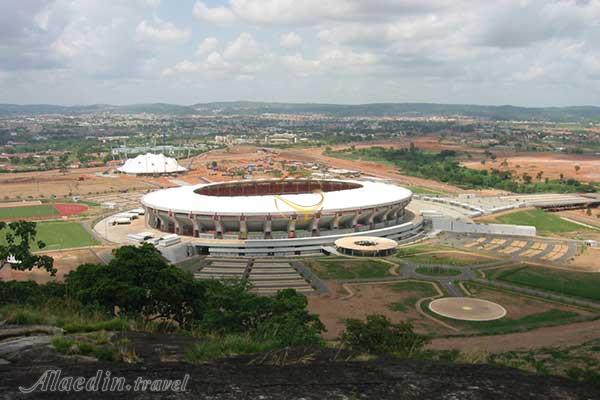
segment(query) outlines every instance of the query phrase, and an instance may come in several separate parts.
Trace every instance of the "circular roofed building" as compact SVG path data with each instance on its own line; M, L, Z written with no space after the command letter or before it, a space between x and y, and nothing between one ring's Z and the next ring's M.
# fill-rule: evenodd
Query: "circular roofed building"
M121 166L117 168L117 171L128 174L141 175L148 175L167 174L180 173L188 170L187 169L179 165L175 158L167 157L163 154L154 154L148 153L143 155L139 155L134 158L128 160Z
M318 250L324 245L332 245L337 238L350 235L366 235L402 239L414 235L422 230L421 220L404 209L412 198L412 192L405 188L383 182L339 180L290 179L286 180L266 180L238 181L187 186L156 191L143 196L142 203L146 210L146 223L151 227L167 232L199 238L206 241L208 247L233 249L230 254L248 253L247 247L267 249L266 253L282 253L276 249L286 247L286 253L297 254L297 246L311 246ZM270 247L276 251L267 251Z

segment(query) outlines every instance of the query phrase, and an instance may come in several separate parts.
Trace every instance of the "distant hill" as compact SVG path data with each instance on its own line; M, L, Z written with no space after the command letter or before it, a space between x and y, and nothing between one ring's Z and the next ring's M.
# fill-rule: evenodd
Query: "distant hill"
M43 104L31 105L0 104L0 116L55 114L73 115L91 113L104 113L125 114L142 113L180 115L257 115L266 113L307 114L317 114L340 117L359 116L371 117L386 116L458 116L480 118L494 120L521 120L563 122L600 122L600 107L592 106L552 107L519 107L507 105L499 106L466 105L458 104L408 103L378 103L354 105L307 103L277 103L237 101L233 102L222 102L200 103L188 106L160 103L138 104L119 106L101 104L82 106L60 106Z

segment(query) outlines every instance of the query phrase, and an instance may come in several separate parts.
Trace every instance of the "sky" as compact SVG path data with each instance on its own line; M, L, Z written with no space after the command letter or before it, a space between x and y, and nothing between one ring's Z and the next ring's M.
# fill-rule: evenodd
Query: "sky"
M180 104L241 100L354 104L380 102L423 102L477 104L508 104L529 106L600 105L600 0L190 0L0 0L0 103L77 105L102 103L121 104L160 102Z

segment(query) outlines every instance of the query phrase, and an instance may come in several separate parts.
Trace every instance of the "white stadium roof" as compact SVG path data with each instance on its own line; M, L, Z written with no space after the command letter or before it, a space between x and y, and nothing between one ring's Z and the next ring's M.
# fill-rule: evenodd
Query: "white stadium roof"
M316 193L288 194L281 195L225 196L202 195L194 192L200 188L214 184L201 184L160 190L147 194L142 198L142 202L145 206L156 209L181 213L232 215L258 215L284 213L299 213L288 202L307 207L319 203L322 195ZM343 181L359 184L361 187L343 190L323 192L323 202L318 209L329 212L351 209L376 207L411 199L412 191L405 188L383 182L363 181Z
M139 155L132 159L128 159L122 166L117 168L118 171L129 174L162 174L180 172L186 171L187 169L179 165L174 158L167 157L162 154L154 154L148 153L143 155Z

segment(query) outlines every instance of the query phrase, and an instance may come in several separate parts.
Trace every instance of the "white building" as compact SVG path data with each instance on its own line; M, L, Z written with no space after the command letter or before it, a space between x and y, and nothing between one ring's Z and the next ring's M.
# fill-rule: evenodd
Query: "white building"
M174 158L167 157L162 154L155 154L147 153L128 160L121 167L116 168L120 172L130 174L166 174L185 172L187 169L179 165Z

